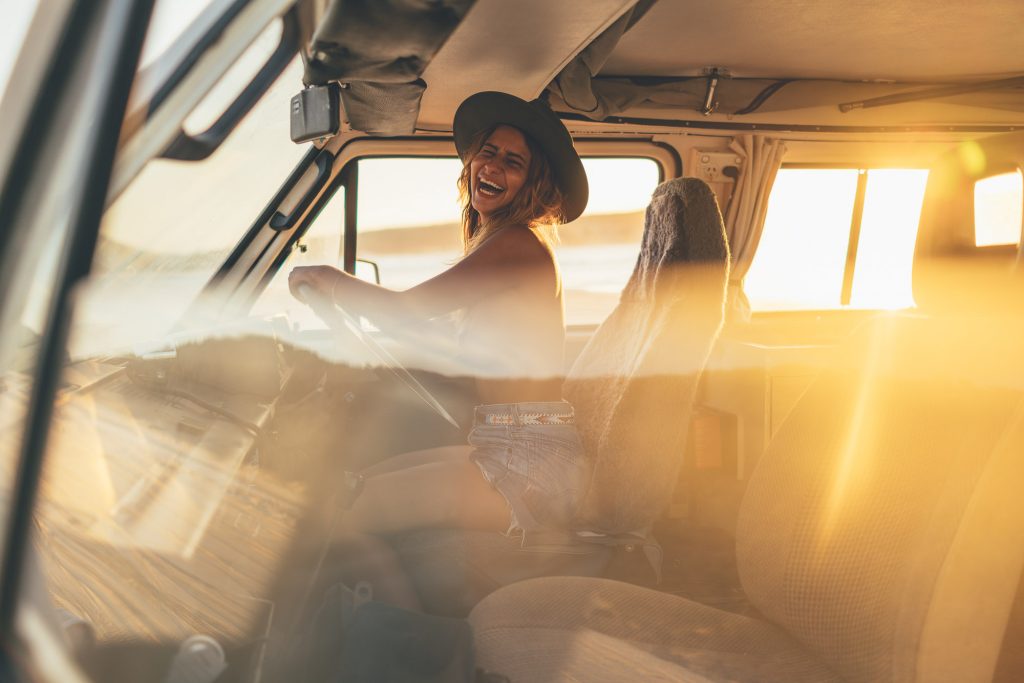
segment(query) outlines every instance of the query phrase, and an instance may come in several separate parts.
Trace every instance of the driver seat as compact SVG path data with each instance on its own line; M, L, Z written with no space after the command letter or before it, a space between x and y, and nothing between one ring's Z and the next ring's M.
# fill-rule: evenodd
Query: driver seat
M698 379L723 321L729 254L721 215L713 192L702 180L687 178L666 181L655 190L645 218L645 227L637 263L617 307L595 333L568 374L563 395L574 405L583 444L594 469L590 489L578 514L577 529L586 531L532 534L525 540L496 533L448 529L417 530L390 539L429 613L463 616L482 598L501 586L537 576L601 576L607 567L615 545L644 545L646 551L657 547L649 537L649 526L668 504L679 471Z

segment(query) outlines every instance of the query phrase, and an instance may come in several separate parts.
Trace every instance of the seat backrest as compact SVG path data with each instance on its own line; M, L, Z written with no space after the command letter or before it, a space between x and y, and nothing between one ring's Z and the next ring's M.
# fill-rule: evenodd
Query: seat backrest
M1019 312L1024 293L1018 279L1001 276L1008 264L961 250L969 270L950 251L935 259L935 251L919 248L917 259L928 258L924 268L915 263L915 293L927 306L919 313L882 316L863 327L795 407L761 459L749 482L737 528L737 561L744 590L755 606L851 681L990 681L1024 562L1024 380L1024 317ZM935 296L952 289L967 272L975 295L990 303L977 312ZM926 222L943 215L932 207L923 214L921 230L924 240L937 239ZM929 193L945 181L940 173L930 179Z
M830 370L811 387L790 415L759 462L746 491L737 527L737 562L748 599L768 618L783 627L850 681L932 681L936 661L950 662L949 681L989 680L972 674L969 668L995 664L990 646L998 647L1024 556L1024 508L1019 492L1024 479L1024 354L1020 353L1020 337L992 336L981 345L970 327L953 320L892 317L876 320L851 341L846 367ZM1024 335L1024 325L1018 324L1005 331ZM997 487L1012 481L1011 497Z
M712 190L701 180L686 178L667 181L656 188L646 215L641 250L631 278L622 293L619 304L591 338L568 375L562 394L574 405L585 450L594 467L591 485L579 514L579 526L611 534L645 530L669 502L679 470L698 380L722 324L730 257L721 215Z

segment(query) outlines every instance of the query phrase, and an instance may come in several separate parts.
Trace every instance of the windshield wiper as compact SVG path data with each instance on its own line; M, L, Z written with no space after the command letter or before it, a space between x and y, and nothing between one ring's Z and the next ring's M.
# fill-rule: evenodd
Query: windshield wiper
M1024 86L1024 75L1010 78L975 83L944 86L873 98L865 100L842 103L838 105L840 111L844 114L856 109L863 109L938 98L1020 86Z

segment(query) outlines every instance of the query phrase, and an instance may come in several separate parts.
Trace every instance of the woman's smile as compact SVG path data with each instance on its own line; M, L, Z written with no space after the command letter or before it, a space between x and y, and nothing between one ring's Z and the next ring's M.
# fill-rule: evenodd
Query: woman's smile
M496 197L506 190L505 188L493 182L486 180L482 175L477 178L478 182L477 188L479 192L489 197Z
M496 211L506 207L516 196L526 182L531 158L531 153L522 132L515 128L505 125L499 125L493 131L477 154L470 160L471 202L474 209L485 219Z

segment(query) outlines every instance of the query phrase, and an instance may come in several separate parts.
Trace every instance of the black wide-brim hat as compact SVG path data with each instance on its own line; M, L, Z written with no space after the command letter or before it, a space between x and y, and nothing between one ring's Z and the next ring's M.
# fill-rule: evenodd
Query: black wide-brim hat
M482 133L500 124L515 127L534 140L543 151L549 163L556 183L564 198L562 210L565 223L571 222L580 216L586 207L589 196L588 180L582 163L567 129L546 103L536 100L528 102L518 97L502 92L488 91L474 94L461 103L454 116L453 131L457 152L464 163L474 140Z

